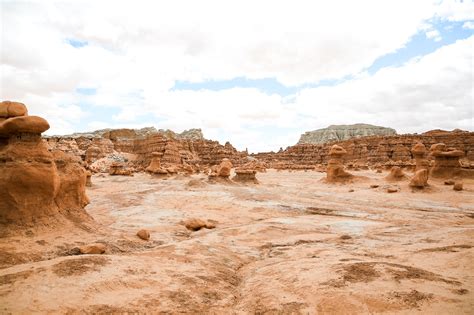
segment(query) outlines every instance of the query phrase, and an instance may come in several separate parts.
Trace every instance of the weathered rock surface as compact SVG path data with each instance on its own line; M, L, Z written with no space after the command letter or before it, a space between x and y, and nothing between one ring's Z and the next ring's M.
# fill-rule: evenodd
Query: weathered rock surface
M423 169L416 171L414 175L411 179L409 185L411 187L419 188L423 188L427 186L428 178L428 170L424 169Z
M41 133L49 128L49 124L43 118L32 116L13 116L0 122L0 186L0 223L2 234L12 233L17 227L50 228L70 224L91 222L92 220L83 209L89 202L85 192L86 180L87 176L86 171L82 165L80 159L57 150L50 152L41 138ZM2 113L7 112L9 116L28 113L21 105L12 109L12 104L18 103L2 102L0 106Z
M144 170L149 166L152 159L156 158L160 161L163 168L173 167L179 172L190 173L192 168L193 173L197 170L218 164L226 157L236 166L246 162L247 152L239 152L229 143L222 145L215 141L207 140L202 137L202 132L198 129L192 129L179 134L169 131L157 130L153 128L145 128L140 130L128 129L121 129L115 130L107 129L89 133L82 133L65 136L46 137L50 149L59 149L81 157L89 166L92 171L107 171L110 166L94 165L97 161L112 160L114 156L120 156L126 154L131 154L135 157L128 163L137 170Z
M366 124L355 124L351 125L332 125L326 128L310 131L303 134L297 144L321 144L329 142L348 140L352 138L371 136L376 136L395 135L396 131L394 129Z
M430 151L435 160L434 165L431 171L430 175L434 177L443 178L451 178L457 176L462 176L461 163L460 165L459 159L464 155L463 151L452 148L447 148L444 143L439 143L431 146Z

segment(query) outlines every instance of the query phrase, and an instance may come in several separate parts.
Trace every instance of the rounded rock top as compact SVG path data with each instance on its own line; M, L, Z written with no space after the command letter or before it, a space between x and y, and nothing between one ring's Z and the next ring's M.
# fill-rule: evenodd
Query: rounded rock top
M8 118L22 116L27 116L28 112L26 107L23 103L17 102L7 101L3 101L1 102L0 103L0 118Z
M50 128L49 123L43 118L36 116L16 116L18 117L9 118L0 123L0 134L5 134L28 133L41 134Z

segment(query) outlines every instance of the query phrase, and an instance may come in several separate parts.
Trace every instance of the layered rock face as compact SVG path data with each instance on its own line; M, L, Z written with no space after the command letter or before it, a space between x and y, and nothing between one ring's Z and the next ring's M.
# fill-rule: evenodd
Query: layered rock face
M164 131L153 128L145 128L140 130L125 129L112 130L108 129L89 133L75 134L70 136L54 137L47 138L48 146L53 149L57 148L81 157L90 167L92 171L96 171L101 168L92 164L102 162L106 164L105 170L114 162L126 162L125 154L133 154L133 161L127 162L132 169L145 170L153 159L160 161L163 168L171 168L188 173L204 168L219 164L224 158L228 158L235 166L246 162L247 152L239 152L229 143L222 145L215 141L207 140L202 137L201 129L191 129L178 134L168 130Z
M0 220L2 234L7 234L18 228L30 228L45 226L52 227L74 222L91 220L84 210L89 201L85 193L87 173L76 158L60 151L49 152L41 137L41 133L49 129L49 124L44 118L33 116L27 116L27 109L22 103L6 102L1 102L0 107Z
M350 140L333 143L323 144L318 145L312 144L298 144L276 153L262 153L251 155L254 157L267 164L269 168L286 169L314 169L315 166L327 164L329 158L328 155L330 148L333 144L339 145L347 151L347 155L343 158L346 165L368 165L374 167L378 167L383 166L389 169L393 166L397 166L415 168L415 154L410 152L412 147L417 143L420 143L427 147L437 143L445 143L447 147L452 147L464 152L464 158L460 161L462 167L467 168L474 167L474 132L456 130L451 132L443 131L434 131L422 134L413 134L389 136L375 136L360 138L355 138ZM434 156L428 156L428 162L434 160Z
M323 144L328 142L348 140L352 138L371 136L378 136L395 135L396 133L395 129L365 124L355 124L351 125L332 125L326 128L310 131L303 134L297 144Z
M431 155L435 158L433 169L432 167L430 175L434 177L442 178L446 178L457 177L464 175L463 174L459 160L464 155L463 151L452 148L447 148L444 143L437 143L439 144L432 145L430 149Z

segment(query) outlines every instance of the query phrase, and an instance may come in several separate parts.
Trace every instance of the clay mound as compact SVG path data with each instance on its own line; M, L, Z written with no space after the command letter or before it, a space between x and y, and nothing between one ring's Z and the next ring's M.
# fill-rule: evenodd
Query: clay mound
M32 116L16 116L11 118L9 117L0 123L0 185L0 230L2 235L7 235L11 233L18 233L18 227L26 232L25 228L36 229L81 225L94 222L83 209L89 202L85 194L85 189L87 174L85 170L77 159L63 152L58 151L50 153L41 138L41 132L49 128L49 124L43 118ZM4 115L5 111L9 116L27 112L21 105L11 105L21 103L3 102L0 105L0 112Z
M407 179L408 177L399 166L393 166L389 174L385 177L385 180L390 181L399 181Z

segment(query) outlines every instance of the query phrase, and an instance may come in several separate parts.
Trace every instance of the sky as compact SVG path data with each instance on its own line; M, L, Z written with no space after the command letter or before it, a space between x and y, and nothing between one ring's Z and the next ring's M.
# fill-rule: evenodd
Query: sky
M295 144L302 133L336 124L368 123L393 128L399 133L420 133L434 129L461 129L474 131L474 68L474 1L407 0L257 1L191 1L12 1L0 0L1 28L0 99L23 102L28 106L30 115L43 116L52 126L46 134L55 135L109 128L139 128L151 126L180 132L192 128L201 128L206 138L231 143L238 149L253 152L273 151Z

